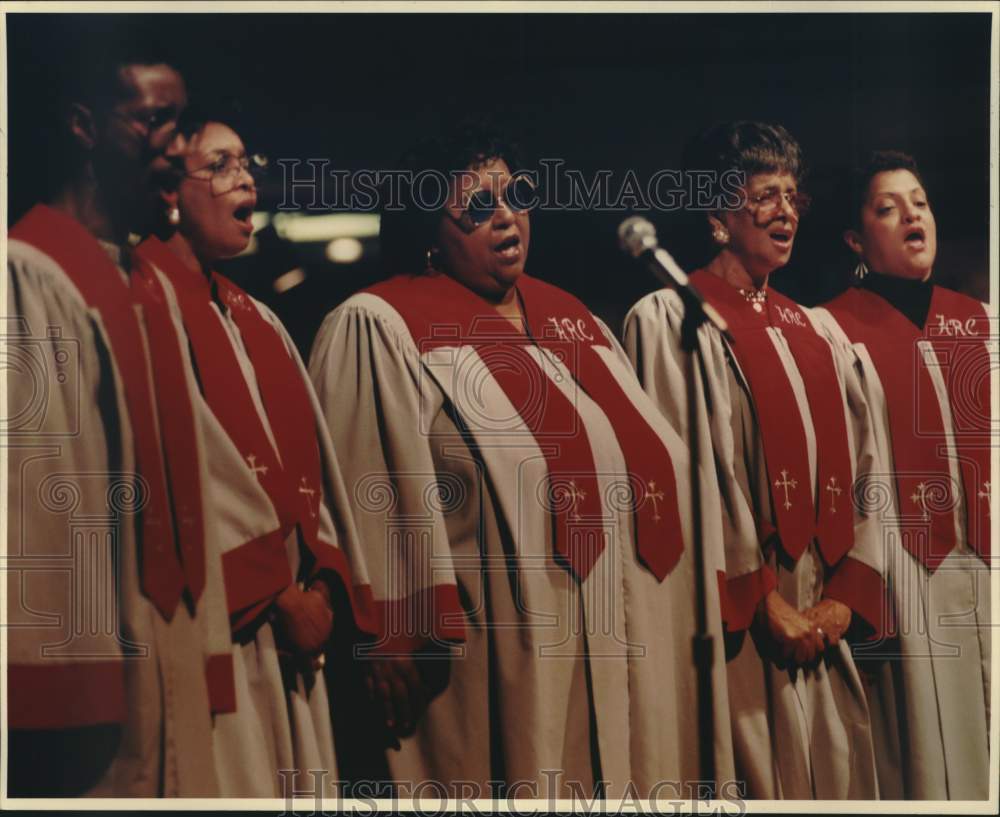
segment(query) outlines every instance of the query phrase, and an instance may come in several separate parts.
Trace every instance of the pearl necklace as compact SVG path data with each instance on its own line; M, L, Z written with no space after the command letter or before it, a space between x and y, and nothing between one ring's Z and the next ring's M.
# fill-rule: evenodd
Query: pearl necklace
M747 302L751 304L754 310L759 313L763 312L767 299L767 292L765 288L755 289L745 289L741 288L739 291L743 296Z

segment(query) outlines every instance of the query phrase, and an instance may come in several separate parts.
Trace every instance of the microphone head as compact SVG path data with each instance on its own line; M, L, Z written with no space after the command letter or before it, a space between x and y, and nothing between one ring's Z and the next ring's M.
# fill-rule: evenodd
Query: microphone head
M619 245L623 251L636 258L646 251L658 247L655 227L650 221L641 216L631 216L620 224L618 230Z

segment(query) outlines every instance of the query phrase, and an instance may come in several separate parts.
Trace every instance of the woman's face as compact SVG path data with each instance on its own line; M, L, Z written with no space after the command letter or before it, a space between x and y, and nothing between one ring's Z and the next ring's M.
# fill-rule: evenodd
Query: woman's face
M870 181L866 198L861 211L861 232L848 231L845 238L853 250L861 253L870 268L882 274L924 281L931 272L936 254L936 224L926 193L917 178L909 170L899 169L878 173Z
M787 264L790 258L800 216L794 203L798 191L795 178L788 172L754 174L745 184L746 204L741 210L723 212L720 219L728 231L730 238L727 248L739 258L747 272L756 280L762 280L773 271Z
M209 122L186 142L184 157L185 175L178 186L178 207L181 218L179 230L187 239L196 255L204 261L212 261L233 256L246 249L253 231L251 216L256 202L255 182L246 167L246 151L239 137L232 129L220 123Z
M440 252L440 266L457 281L489 300L500 301L523 273L528 252L530 233L529 215L527 211L516 213L510 209L504 197L507 185L511 180L510 170L503 159L494 159L479 167L470 169L464 181L460 175L453 181L438 229L437 246ZM477 191L492 193L498 206L484 223L474 226L465 214L469 199Z

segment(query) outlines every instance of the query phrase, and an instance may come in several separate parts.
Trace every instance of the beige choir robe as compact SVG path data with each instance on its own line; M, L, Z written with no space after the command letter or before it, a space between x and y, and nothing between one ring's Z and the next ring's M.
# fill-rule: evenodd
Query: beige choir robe
M373 594L383 618L382 652L423 655L428 678L437 679L439 691L412 735L386 754L395 781L471 782L489 797L488 781L499 782L498 796L590 796L596 775L605 781L604 796L689 797L698 774L698 744L712 740L718 780L733 780L716 571L722 569L720 514L714 480L699 480L706 517L706 576L694 576L687 447L644 395L620 346L601 323L599 355L626 397L670 453L678 496L659 495L659 503L678 503L683 539L681 558L660 583L636 556L635 515L630 512L624 454L607 414L577 383L560 356L535 342L523 347L554 387L571 400L578 417L567 433L587 436L596 470L607 543L585 580L579 581L554 555L553 520L545 500L546 454L474 345L446 324L431 329L432 338L415 338L399 309L431 310L476 297L444 275L400 278L353 296L327 316L316 339L308 366L342 462L366 556ZM699 735L696 678L692 657L696 582L706 585L715 650L713 679L715 735ZM556 313L545 318L568 341L587 339L575 322ZM506 321L481 301L472 322ZM549 287L554 302L586 309L569 295ZM402 597L428 599L419 615ZM530 323L533 302L521 294Z
M219 793L212 744L213 715L233 709L232 659L219 554L213 548L220 538L209 514L202 514L204 587L195 605L188 590L167 617L155 606L141 584L142 515L149 506L149 474L138 474L134 431L116 353L100 311L88 305L66 269L53 255L68 252L71 258L105 256L79 273L101 277L100 286L115 287L127 280L121 248L96 242L83 227L64 215L40 206L30 213L33 231L53 254L18 237L28 217L13 228L8 250L4 353L8 362L7 489L7 605L6 652L8 728L27 732L112 727L118 733L111 746L81 746L79 757L39 758L40 762L67 764L52 777L73 777L72 767L94 767L80 794L123 797L210 796ZM214 486L211 457L212 418L192 399L195 434L188 442L196 455L202 506L207 505ZM139 319L142 363L151 393L159 366L151 359L145 308L131 304ZM188 397L198 392L189 360L183 370ZM173 351L183 359L184 348L175 334ZM165 417L161 412L156 418L158 433Z
M230 617L239 658L235 665L237 711L217 719L215 731L215 759L223 797L283 797L294 791L310 793L317 784L316 772L327 785L338 778L325 674L280 651L270 618L275 596L293 581L305 582L309 578L305 565L308 558L300 527L294 525L280 545L286 565L273 564L274 536L280 537L278 514L258 478L264 452L246 455L238 451L231 435L219 426L225 440L215 479L229 486L233 501L215 506L216 513L246 531L223 555L224 576L230 601ZM290 371L302 379L311 400L323 469L323 480L316 502L319 538L325 547L358 550L349 502L332 444L304 366L283 325L267 307L242 293L220 303L200 274L184 268L168 248L151 238L140 247L140 254L156 268L178 321L184 320L187 333L198 314L184 307L186 297L203 298L210 303L210 320L217 321L232 348L213 356L193 342L193 352L200 379L219 377L218 365L237 365L253 402L255 416L245 422L260 423L280 463L276 441L258 386L258 377L233 315L233 309L254 309L282 340ZM336 622L338 630L349 634L358 622ZM350 604L336 610L344 619L353 617ZM358 584L364 585L363 564L353 571ZM336 584L331 582L334 602L340 597Z
M710 429L710 439L701 446L707 469L715 469L721 493L725 542L726 628L728 632L728 687L737 778L745 782L747 797L754 799L871 799L877 797L872 738L863 686L846 640L827 650L816 666L782 668L775 663L752 624L756 607L767 592L775 587L787 603L802 611L823 599L829 575L814 538L795 562L791 560L777 539L772 501L780 501L771 490L754 400L746 379L724 337L706 324L698 331L699 364L694 396L703 428ZM681 335L684 308L680 297L671 290L658 290L641 299L625 317L623 343L646 391L676 427L686 429L688 408ZM875 465L867 407L858 388L837 360L837 377L843 398L852 465L856 473L868 473ZM766 329L781 362L773 377L788 377L797 404L765 409L799 412L806 435L812 492L817 495L816 439L804 384L779 326ZM860 572L877 580L881 572L874 520L856 512L854 522L855 543L843 561L864 564ZM882 600L877 593L856 600L848 589L840 599L869 619L881 617ZM851 512L848 489L837 497L843 511Z
M989 797L989 769L991 596L989 565L973 546L966 500L966 490L956 445L955 422L966 425L972 415L989 417L989 403L973 405L975 386L989 388L989 371L997 369L996 331L990 332L987 308L970 298L919 282L895 282L873 273L862 285L813 313L858 369L875 421L875 436L886 471L866 489L878 505L889 582L897 611L896 631L882 643L855 648L855 657L866 678L877 751L879 783L885 799L980 800ZM905 541L920 534L920 498L916 488L900 493L893 475L902 468L894 453L893 438L902 436L904 422L919 434L919 441L897 443L946 448L945 474L954 494L934 509L953 530L954 546L932 570ZM890 397L872 345L874 341L901 371L920 369L928 376L944 427L923 429L931 413L913 396L920 391L908 388L901 411L890 411ZM927 303L919 324L910 326L896 304L924 289ZM985 364L963 381L961 355L978 344ZM989 503L989 467L974 486L978 503ZM889 309L905 331L897 335L882 313ZM855 335L854 320L864 320L872 336ZM979 533L988 548L990 533L988 514ZM952 407L961 400L957 417ZM934 349L944 339L946 348Z

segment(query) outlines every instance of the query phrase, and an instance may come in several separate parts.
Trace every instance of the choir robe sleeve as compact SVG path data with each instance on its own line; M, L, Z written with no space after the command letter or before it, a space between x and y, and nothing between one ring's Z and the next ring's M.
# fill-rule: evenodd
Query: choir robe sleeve
M135 517L141 493L130 458L128 414L124 404L122 386L98 313L88 308L59 266L46 255L20 241L8 244L4 337L7 383L5 493L7 613L6 642L8 727L13 730L64 729L125 722L127 711L122 642L115 617L120 608L118 598L95 598L86 591L115 588L117 552L136 548ZM112 620L88 621L78 617L99 609L110 612ZM87 548L88 537L110 548ZM77 607L72 604L74 592L85 592ZM91 581L85 582L80 568L89 572Z
M376 649L386 653L410 652L464 639L464 622L444 519L437 503L428 499L439 489L430 433L431 420L443 409L443 396L421 364L419 353L402 318L383 299L364 293L356 295L327 316L314 342L309 369L330 435L341 464L347 495L353 499L355 524L363 552L364 571L370 582L377 622ZM416 538L407 529L407 519L430 527L430 536Z
M749 484L743 460L736 452L745 448L744 414L734 410L744 398L731 392L742 382L721 335L704 324L698 331L699 359L696 364L694 401L699 431L701 466L706 474L716 473L720 490L726 573L719 576L722 613L727 631L734 632L749 628L760 600L776 586L776 577L767 563L760 543L768 534L756 527L750 498L743 487ZM687 391L684 354L680 344L683 305L674 291L659 290L639 301L626 316L623 333L624 346L641 384L683 440L689 440ZM735 435L741 435L739 446Z
M352 503L345 484L341 463L309 374L293 341L279 318L263 303L254 300L255 306L280 336L306 388L315 417L323 480L322 489L322 501L319 506L319 546L324 549L316 557L312 576L323 575L335 594L335 612L347 615L355 630L369 635L374 634L375 624L370 582L367 575L361 541L355 521Z
M805 310L815 328L831 345L837 373L844 391L844 403L851 458L854 469L851 503L854 515L854 546L827 574L823 596L838 600L851 608L856 621L860 618L864 635L878 639L894 629L894 611L885 579L886 569L882 523L868 499L891 487L878 484L888 472L878 439L878 424L874 422L871 401L865 385L865 363L857 350L842 333L824 309Z

